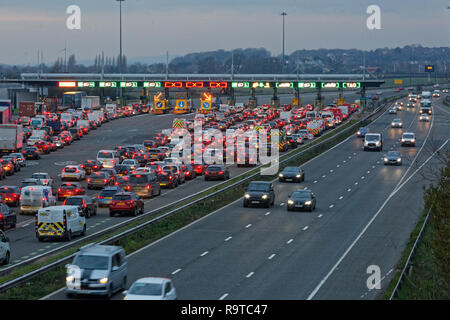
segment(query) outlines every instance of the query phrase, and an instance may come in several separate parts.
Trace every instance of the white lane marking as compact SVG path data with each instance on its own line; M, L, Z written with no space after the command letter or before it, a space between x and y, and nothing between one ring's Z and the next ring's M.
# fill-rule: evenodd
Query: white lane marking
M308 229L309 227L310 226L305 226L302 230L304 231Z
M361 179L365 179L364 175L363 177L362 175Z
M320 214L319 213L318 218L320 218L324 215Z
M358 185L358 182L355 182L355 185Z
M253 224L249 224L244 228L250 228L252 225Z
M264 214L267 216L270 215L271 212L268 212Z
M367 174L370 174L370 171L367 171Z
M334 170L332 169L330 169L330 173L334 172Z
M342 200L343 198L343 196L341 196L340 195L339 200Z
M325 178L326 176L327 175L323 175L322 178Z
M307 188L308 187L304 187L305 191Z
M219 299L219 300L223 300L230 294L226 293L222 295Z
M26 226L30 225L30 223L26 223L28 224L23 225L23 228L28 227Z
M356 155L356 153L353 153L353 155Z
M206 251L204 252L200 255L202 257L208 254L208 251Z
M351 159L353 157L350 156L347 158Z
M314 183L314 184L318 182L316 179L313 183Z
M347 191L347 192L351 192L351 191L350 187Z
M232 236L227 237L224 241L228 241L233 238L232 237Z
M337 167L339 168L340 166L338 163Z
M334 206L334 204L331 204L329 207L329 208L333 208Z
M284 203L281 203L280 206L284 206Z
M174 271L170 274L174 275L182 270L180 269L178 269Z
M292 243L293 239L291 239L286 242L288 244Z
M275 254L271 254L268 258L270 260L274 258L275 256Z
M377 161L377 164L381 163L379 162L381 161Z
M387 198L375 214L347 249L328 273L319 283L313 291L308 297L307 300L312 300L323 285L344 259L370 226L393 196L425 165L428 161L448 143L449 139L447 139L444 144L441 145L440 148L433 153L413 174L400 185L397 186ZM430 129L431 132L431 126Z
M250 272L246 277L247 278L249 278L254 275L254 272Z
M375 166L372 166L372 168L375 168Z

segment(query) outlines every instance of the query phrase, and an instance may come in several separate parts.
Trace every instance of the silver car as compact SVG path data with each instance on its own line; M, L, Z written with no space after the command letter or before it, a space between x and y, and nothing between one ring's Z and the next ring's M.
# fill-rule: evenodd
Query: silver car
M402 128L403 126L402 120L400 119L394 119L391 124L391 127L394 128Z
M0 265L6 265L9 263L10 259L10 252L9 239L5 234L4 232L0 230Z
M125 295L124 300L177 300L176 291L171 280L167 278L155 277L145 277L147 278L142 278L133 283L129 289L129 290L123 292Z

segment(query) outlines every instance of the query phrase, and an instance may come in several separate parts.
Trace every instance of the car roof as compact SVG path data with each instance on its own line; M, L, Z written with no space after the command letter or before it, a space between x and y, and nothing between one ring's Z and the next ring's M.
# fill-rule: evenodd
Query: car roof
M122 248L118 246L104 245L95 244L91 244L80 248L80 251L76 254L87 254L85 253L100 255L106 256L110 256L112 254L122 250Z
M146 278L141 278L136 281L136 282L143 283L148 283L161 284L167 281L170 281L170 279L161 277L144 277Z

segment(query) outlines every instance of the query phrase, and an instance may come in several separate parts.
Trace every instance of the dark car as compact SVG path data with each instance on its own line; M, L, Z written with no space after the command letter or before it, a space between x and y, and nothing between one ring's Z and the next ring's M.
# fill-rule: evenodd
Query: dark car
M285 138L285 142L287 146L288 149L292 149L297 148L297 143L295 138L291 135L287 135Z
M144 153L140 153L136 152L138 153L134 153L132 159L138 160L139 166L144 166L147 162L149 159L148 155Z
M311 211L315 210L317 204L315 195L313 194L311 190L300 189L293 192L289 197L286 208L287 208L287 211L300 210L307 210Z
M173 175L172 171L170 170L162 170L158 173L157 178L157 179L161 187L174 188L176 188L178 185L178 177Z
M6 172L3 167L4 166L0 165L0 180L2 180L6 178Z
M116 186L122 187L125 190L127 190L127 188L129 185L129 176L119 176L117 180L114 184Z
M368 127L361 127L357 132L357 137L365 137L366 133L369 133L370 131Z
M8 155L9 156L3 156L2 159L12 162L14 165L14 171L17 172L21 170L21 165L17 157L12 156Z
M123 212L130 213L134 216L138 216L138 213L143 214L144 212L144 202L139 197L136 193L130 192L122 192L114 195L112 200L109 206L109 213L111 217L115 215L115 213L121 213Z
M205 163L199 164L194 164L196 163L192 164L193 167L197 175L204 175L204 173L208 166L209 165Z
M185 173L183 170L182 171L181 164L174 164L168 163L162 167L162 170L171 171L173 176L177 178L178 180L178 184L182 184L185 183L186 179L185 178Z
M11 206L15 207L19 206L20 202L21 191L19 187L15 186L3 186L1 187L0 188L0 196L2 201Z
M45 154L49 154L50 153L50 149L46 142L42 141L38 141L33 145L39 149L39 152L41 152Z
M76 128L70 128L68 131L70 132L72 136L72 140L80 140L81 136L80 135L80 130Z
M145 140L144 139L143 144L147 149L148 150L152 148L156 148L160 145L154 140Z
M191 180L196 178L197 176L197 174L193 166L189 164L183 164L182 166L181 164L181 169L184 171L185 175L185 179L187 180Z
M113 185L114 184L114 180L113 179L108 172L103 172L99 171L101 172L95 172L86 180L87 182L87 188L89 189L98 188L102 188L109 185Z
M388 151L384 157L384 165L402 165L402 158L400 152L396 151Z
M165 156L165 152L161 149L157 148L150 148L148 152L150 161L151 160L157 161L161 161L164 160Z
M65 199L63 203L63 205L72 205L79 206L82 210L84 213L86 218L88 218L97 214L97 205L95 201L88 196L86 195L82 195L78 196L70 196Z
M103 170L103 165L100 161L96 160L86 160L81 166L86 172L87 176L88 175L92 174L92 172L96 172L101 170L102 168Z
M111 202L112 198L116 193L122 192L126 191L124 189L118 186L110 186L112 187L108 187L104 188L98 196L98 207L108 207L110 202Z
M129 185L125 190L128 191L134 192L138 195L144 198L150 198L156 195L161 195L161 188L160 184L156 175L152 173L137 173L129 175Z
M288 166L283 169L279 174L278 180L281 182L291 181L294 182L300 182L304 181L305 175L304 170L298 167L292 166Z
M260 206L263 205L267 208L274 204L275 199L275 195L272 183L263 181L254 181L249 184L244 195L243 207L247 207L250 205L256 205Z
M5 172L7 176L13 175L15 171L15 167L13 163L11 161L3 159L0 159L0 164Z
M120 162L121 162L126 159L128 158L128 153L126 148L122 146L118 146L113 149L118 152L120 160Z
M15 212L9 208L9 206L4 203L0 203L0 228L1 230L5 230L7 228L15 228L17 221L17 216Z
M112 179L112 183L110 184L114 184L117 179L118 175L115 169L113 168L103 168L98 172L104 172L108 173L111 177Z
M114 166L114 170L116 171L118 176L125 176L129 175L133 171L131 167L127 165L119 164Z
M230 174L226 165L211 165L209 166L208 166L204 173L204 177L205 181L218 179L223 180L229 179L230 178Z

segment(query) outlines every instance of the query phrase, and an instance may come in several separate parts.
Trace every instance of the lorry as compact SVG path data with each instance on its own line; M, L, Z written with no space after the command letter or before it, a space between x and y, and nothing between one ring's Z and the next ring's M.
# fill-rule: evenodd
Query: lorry
M57 135L63 131L63 126L60 120L56 119L57 120L47 120L46 122L46 126L48 126L52 128L53 133Z
M38 137L43 141L47 140L47 131L45 130L32 130L32 132L31 136L34 137Z
M30 127L35 130L38 130L42 128L44 124L44 119L41 117L35 117L31 119L30 123Z
M0 126L0 151L2 154L9 153L17 153L22 152L24 135L23 134L23 129L22 125L14 124L4 124Z
M8 122L11 120L11 116L13 112L12 107L11 100L2 100L4 99L0 100L0 107L5 107L9 110L8 117L9 117Z
M88 110L95 110L100 108L100 97L98 96L84 96L83 98L82 96L81 107L83 111Z
M431 91L422 91L421 95L421 99L430 99L430 100L432 99L432 95Z
M117 105L115 104L106 104L105 109L109 116L109 118L115 118L115 116L113 116L117 114Z
M33 117L36 115L35 102L29 101L21 101L19 104L19 116L24 116Z

